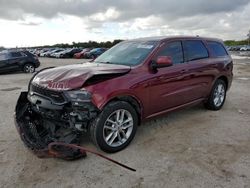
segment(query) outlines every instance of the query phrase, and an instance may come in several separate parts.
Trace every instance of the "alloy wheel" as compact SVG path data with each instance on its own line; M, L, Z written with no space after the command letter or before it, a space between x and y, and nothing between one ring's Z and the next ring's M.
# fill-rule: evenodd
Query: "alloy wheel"
M24 71L27 73L33 73L35 69L33 65L27 64L26 66L25 64Z
M214 96L213 100L214 104L216 107L220 107L223 103L225 98L225 88L223 84L218 84L214 91Z
M120 109L115 111L106 119L103 130L103 136L106 143L107 144L112 147L116 147L120 146L126 142L128 140L132 133L134 123L133 118L130 112L124 109Z

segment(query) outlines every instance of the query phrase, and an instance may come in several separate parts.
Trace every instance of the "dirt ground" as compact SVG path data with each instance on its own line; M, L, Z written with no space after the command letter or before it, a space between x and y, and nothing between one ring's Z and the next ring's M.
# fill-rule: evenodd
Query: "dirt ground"
M228 93L226 102L222 110L215 112L204 109L202 105L169 114L162 118L145 123L139 127L134 140L125 150L115 154L106 154L110 157L137 169L136 173L129 171L91 154L87 158L71 162L67 162L57 159L39 159L25 148L18 135L13 122L13 115L15 104L20 92L27 89L28 82L32 74L16 73L5 75L0 75L0 134L0 187L82 187L173 187L228 187L237 188L250 187L250 59L235 58L234 74L235 75L231 89ZM42 67L57 66L65 64L79 63L85 60L61 60L41 58ZM87 136L81 144L87 147L96 149Z

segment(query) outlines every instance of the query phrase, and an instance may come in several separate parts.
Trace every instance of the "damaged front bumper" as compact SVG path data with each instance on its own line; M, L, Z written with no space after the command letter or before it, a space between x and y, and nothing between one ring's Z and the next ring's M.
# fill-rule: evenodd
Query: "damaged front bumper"
M56 146L56 145L52 143L58 143L73 144L78 145L83 131L86 131L91 120L97 116L99 110L95 108L93 104L89 103L83 106L81 105L75 106L69 102L61 105L56 105L52 103L47 99L37 95L29 95L28 92L22 92L19 97L16 107L15 112L15 123L18 131L22 140L28 148L32 151L39 157L56 157L65 159L70 160L83 157L87 154L78 150L68 151L54 152L56 150L60 150L60 146ZM54 151L51 151L49 145L52 145L54 146Z

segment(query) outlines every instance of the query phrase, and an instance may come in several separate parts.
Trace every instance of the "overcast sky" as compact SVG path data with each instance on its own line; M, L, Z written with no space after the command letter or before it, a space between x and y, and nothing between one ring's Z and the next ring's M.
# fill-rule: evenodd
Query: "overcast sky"
M224 39L245 39L250 27L250 0L186 0L182 1L172 0L31 0L0 0L0 46L10 47L21 46L29 46L62 43L82 42L91 40L104 41L118 39L127 39L151 36L174 35L198 35L203 36L216 37Z

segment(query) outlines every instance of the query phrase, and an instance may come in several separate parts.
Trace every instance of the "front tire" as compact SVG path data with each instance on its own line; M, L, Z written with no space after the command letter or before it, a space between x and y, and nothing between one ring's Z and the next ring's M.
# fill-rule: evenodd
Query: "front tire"
M215 83L209 96L208 100L205 104L205 106L207 109L216 111L221 109L224 104L226 97L226 90L227 90L225 81L218 79Z
M137 129L138 121L138 116L135 110L129 103L122 101L116 101L108 104L93 122L90 128L90 133L92 141L102 150L106 152L112 153L117 152L122 150L130 144L135 135Z

